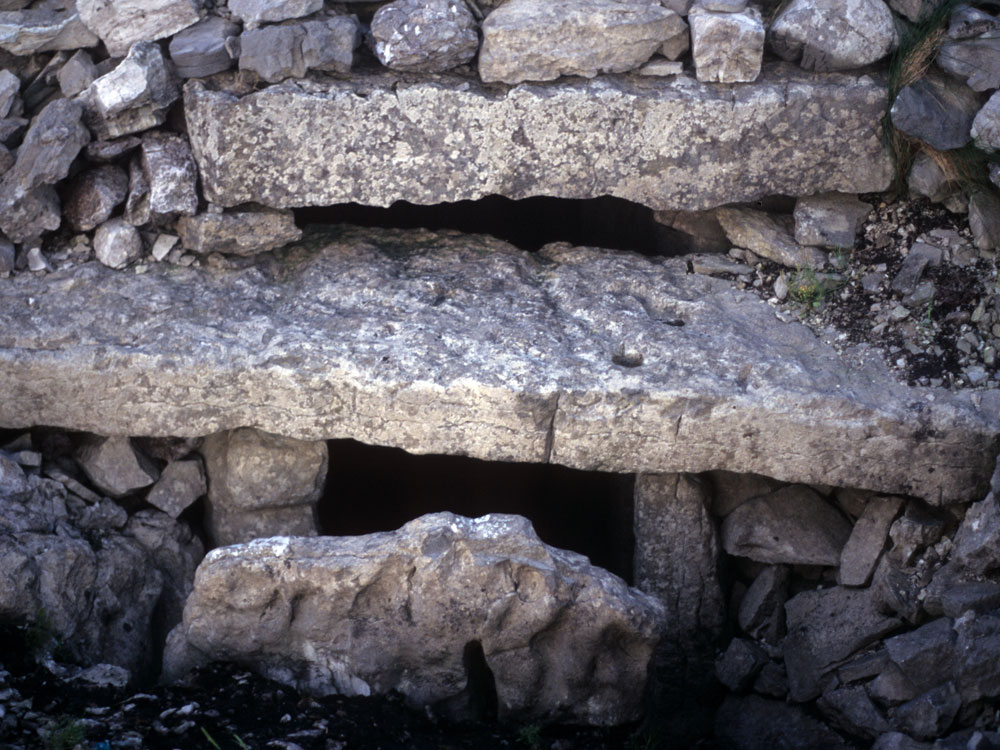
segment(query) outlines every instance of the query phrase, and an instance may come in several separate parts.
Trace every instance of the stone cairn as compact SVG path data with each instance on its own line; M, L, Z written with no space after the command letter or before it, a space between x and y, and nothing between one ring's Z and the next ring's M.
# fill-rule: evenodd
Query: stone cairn
M906 176L910 192L968 213L976 248L989 258L1000 248L1000 199L984 185L971 190L939 155L960 149L986 159L1000 150L1000 17L977 5L946 5L924 75L894 82L885 62L940 5L929 0L792 0L775 8L734 0L395 0L386 4L287 0L0 0L0 428L19 431L0 450L0 618L45 623L82 665L117 664L135 681L179 677L204 660L228 658L307 691L356 695L391 691L461 719L475 698L467 663L478 652L491 673L502 720L613 724L639 719L644 704L665 716L684 712L722 684L729 693L715 714L715 739L731 747L1000 747L1000 390L964 393L902 386L877 362L854 361L710 274L733 266L722 254L660 260L555 244L533 255L486 237L449 233L300 229L291 208L352 202L380 206L505 196L622 197L653 209L658 220L712 249L714 237L752 257L822 273L833 249L851 246L869 208L856 195L889 189L894 173L881 128L887 111L896 133L923 145ZM316 512L330 462L326 440L345 437L413 450L635 474L635 588L574 553L544 545L522 517L427 515L394 532L353 538L317 537ZM750 204L777 194L796 198L793 223ZM205 511L201 530L181 515L196 503ZM986 177L1000 187L995 160Z

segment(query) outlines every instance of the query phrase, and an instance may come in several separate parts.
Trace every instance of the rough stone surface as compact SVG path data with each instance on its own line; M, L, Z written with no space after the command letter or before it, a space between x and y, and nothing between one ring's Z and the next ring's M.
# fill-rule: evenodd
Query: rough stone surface
M878 61L889 53L896 41L897 35L891 12L881 0L791 0L774 21L770 29L770 42L773 49L786 60L797 61L807 70L827 71L844 70L861 67Z
M315 506L322 494L328 466L327 444L322 441L301 441L249 428L213 434L206 439L200 448L209 482L206 526L217 545L245 542L257 537L284 534L304 536L315 534Z
M514 84L526 81L549 81L564 75L581 75L589 78L601 73L616 73L632 70L648 60L664 41L676 33L675 13L657 4L640 0L509 0L488 15L482 26L483 42L479 57L479 72L483 81Z
M10 203L5 199L0 199L3 210L0 210L0 230L11 240L20 243L38 238L43 232L57 230L61 224L60 203L59 198L54 188L47 185L35 189Z
M228 7L235 18L244 22L248 28L254 28L262 23L273 23L301 17L320 11L324 6L323 0L229 0Z
M57 77L63 97L69 98L73 97L85 90L99 75L97 69L88 53L83 50L79 50L60 68Z
M878 610L870 593L864 589L851 589L837 586L816 591L805 591L789 599L785 606L788 633L783 644L785 665L788 672L790 693L793 700L801 702L817 697L820 693L819 679L830 666L897 629L902 622L897 618L884 615Z
M941 76L926 76L900 90L890 111L893 124L897 129L939 150L959 149L970 141L972 123L979 109L979 100L969 89Z
M112 57L125 56L135 42L151 42L170 36L199 21L199 0L75 0L81 18L88 28L100 37Z
M976 247L983 250L1000 249L1000 199L994 193L981 190L977 190L969 197L969 225Z
M788 267L818 269L826 265L827 257L825 253L815 248L801 245L796 242L788 229L780 224L765 212L752 209L730 208L718 208L715 214L731 242L737 246L743 248Z
M86 441L77 451L76 458L82 469L100 491L114 498L120 498L142 488L152 485L158 477L159 473L149 461L135 450L128 438L120 437L99 438L95 437Z
M702 630L718 631L724 622L724 602L718 575L719 543L714 523L708 512L706 486L694 476L683 474L642 474L636 477L634 513L636 547L634 579L638 588L659 597L664 604L672 626L670 635L680 641Z
M995 32L985 34L979 38L943 43L936 59L938 66L962 80L974 91L989 91L1000 87L1000 36Z
M832 248L853 248L858 233L872 209L870 204L858 200L856 196L837 193L819 194L797 198L793 215L795 224L794 237L799 244Z
M90 231L109 219L115 208L125 201L128 193L128 174L120 167L108 164L83 172L70 182L64 193L63 214L68 224L76 231Z
M991 611L1000 608L1000 583L989 581L957 582L941 593L942 611L946 616L956 618L960 617L969 611L980 613Z
M765 32L760 13L756 8L749 8L741 12L715 12L696 5L688 17L693 58L698 81L728 83L753 82L760 74L763 56Z
M46 105L34 118L19 148L14 166L5 173L0 181L0 211L8 209L36 188L46 185L51 185L66 177L74 159L90 140L90 135L81 120L82 108L78 102L62 99L58 99Z
M713 487L711 511L715 516L724 517L751 498L769 494L782 486L780 482L770 477L761 475L721 470L716 470L708 473L708 477Z
M938 618L910 632L887 639L884 646L890 658L900 669L903 674L918 692L926 691L938 686L951 677L952 665L956 655L955 645L956 637L950 618Z
M814 748L826 750L847 750L851 747L831 729L799 708L780 701L766 699L759 696L752 695L745 697L727 696L716 715L715 726L716 735L726 747L735 750L790 750L802 748Z
M767 654L757 645L750 640L739 638L734 638L715 664L715 672L720 682L730 690L736 692L742 692L748 688L761 670L768 662Z
M741 505L726 517L721 528L722 545L728 553L767 563L778 563L816 565L836 565L840 563L841 551L851 532L851 525L836 509L808 487L792 485L768 495L752 499Z
M349 72L353 64L354 50L360 45L360 29L355 17L336 15L324 19L293 24L277 25L246 31L240 36L239 70L250 72L273 84L290 77L300 78L312 69L344 73Z
M191 216L197 212L198 204L197 182L198 172L189 144L183 136L171 133L154 132L143 135L140 153L140 162L148 193L140 198L140 206L133 205L133 211L144 219L141 223L180 215Z
M1000 612L994 611L984 615L966 614L955 622L954 626L957 633L956 650L958 657L956 668L957 674L957 686L963 702L968 703L984 698L995 698L1000 695L1000 661L995 657L1000 651Z
M880 497L871 499L866 505L864 511L856 522L846 543L841 552L838 581L841 585L852 586L866 586L869 581L888 538L889 529L904 502L899 497Z
M222 72L232 67L233 60L226 46L226 39L240 35L240 26L217 16L210 16L175 35L171 40L169 46L169 55L176 68L178 75L183 78L199 78Z
M439 81L404 83L391 74L355 77L350 81L300 82L272 87L240 98L193 82L186 88L186 117L207 200L227 207L255 201L276 208L354 202L385 207L400 199L421 205L477 198L494 193L517 199L535 194L578 199L611 194L655 208L695 210L776 193L803 194L826 191L869 192L887 188L892 172L879 138L886 101L885 86L871 78L800 75L780 65L750 85L734 87L692 83L690 79L617 78L518 86L499 94L445 73ZM796 147L754 135L765 127L791 127L797 134ZM374 148L375 143L392 143L394 148Z
M457 716L467 713L476 688L470 681L467 663L478 655L493 673L499 719L615 724L638 717L648 662L666 619L658 601L590 563L584 556L542 545L526 518L493 514L476 520L441 512L416 519L395 532L356 537L272 538L212 551L198 569L193 592L186 605L181 633L187 646L210 656L249 664L262 673L311 692L366 695L398 690L411 702ZM179 637L173 636L164 671L173 676Z
M972 504L954 538L954 546L953 559L966 570L975 575L980 575L1000 567L1000 505L995 494L991 492L984 500Z
M137 260L142 256L143 246L141 237L137 229L120 218L113 218L98 227L94 236L94 249L97 260L104 265L114 269L120 269Z
M953 682L949 682L938 686L898 707L894 715L894 723L907 734L918 739L930 740L942 736L951 725L963 703Z
M203 253L217 252L246 256L268 251L300 239L303 233L296 227L293 213L289 210L277 210L249 205L222 213L207 213L181 218L178 222L177 229L184 247L192 252Z
M908 187L914 195L926 197L933 202L941 202L947 199L955 190L941 166L925 151L921 150L916 156L913 161L908 179Z
M1000 151L1000 92L995 92L977 114L973 121L971 128L971 135L977 147L982 150L991 152Z
M671 61L677 61L690 50L690 33L689 26L682 17L676 13L668 17L669 30L668 35L659 49L659 53ZM667 3L661 3L666 7Z
M34 9L0 12L0 47L14 55L28 55L59 50L68 50L95 46L99 39L82 23L78 13L68 10L38 8Z
M737 620L741 629L746 633L757 639L776 645L784 633L785 620L784 606L786 601L789 575L788 566L774 565L765 568L755 579L744 595L739 607Z
M159 478L146 497L147 502L175 519L188 507L207 492L207 485L204 471L199 460L183 460L169 463L163 470Z
M395 0L380 7L372 20L371 29L375 54L381 63L394 70L440 72L470 62L475 56L480 45L477 24L471 12L461 0Z
M886 719L874 705L863 686L834 689L824 693L817 702L817 707L832 723L854 736L872 740L890 729Z
M454 453L487 459L554 463L579 468L624 472L699 472L721 467L797 482L859 487L895 494L918 494L936 503L980 498L994 470L998 428L988 392L974 405L970 396L899 386L875 360L851 365L804 327L778 321L769 305L717 279L688 273L683 259L650 259L607 251L553 245L534 255L489 238L418 231L344 229L309 235L302 245L228 272L152 265L145 274L117 274L90 263L48 280L24 275L0 286L0 305L9 321L0 338L0 426L50 425L118 435L197 436L250 424L274 433L310 440L346 437L421 453Z

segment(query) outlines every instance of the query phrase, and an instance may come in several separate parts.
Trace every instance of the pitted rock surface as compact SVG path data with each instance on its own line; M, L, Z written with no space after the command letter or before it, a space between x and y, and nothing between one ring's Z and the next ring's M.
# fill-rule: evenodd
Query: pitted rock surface
M199 567L182 625L171 634L164 667L167 677L177 677L178 656L190 648L207 656L248 664L269 677L318 694L368 695L399 691L413 704L431 706L453 716L468 715L468 704L476 699L470 652L478 648L494 679L498 718L614 725L638 717L649 658L665 624L662 604L582 557L541 543L527 518L492 514L474 520L446 512L420 517L396 531L352 537L275 537L213 550Z
M358 75L349 80L298 80L239 97L192 81L185 91L185 113L206 199L226 207L253 201L275 208L352 202L386 207L399 199L422 205L476 199L493 193L517 199L539 194L574 199L613 195L659 209L697 210L774 194L802 195L830 191L861 193L887 189L892 171L880 138L887 94L884 82L872 76L816 75L781 64L769 68L751 85L702 84L689 77L604 76L591 81L576 80L514 86L488 86L455 74L413 80L399 74ZM795 132L794 139L772 135Z
M993 471L998 438L997 412L988 393L975 396L898 385L875 358L864 364L844 358L802 325L781 323L767 304L723 281L687 273L685 262L555 244L533 255L489 237L419 231L346 229L309 233L300 246L246 260L242 271L152 266L143 274L119 274L94 263L39 278L22 275L0 286L0 304L8 323L0 332L0 426L50 425L116 435L197 436L247 425L297 439L351 438L415 452L468 455L485 459L556 463L572 467L617 472L699 472L718 468L762 474L787 481L839 485L921 496L937 503L980 497Z

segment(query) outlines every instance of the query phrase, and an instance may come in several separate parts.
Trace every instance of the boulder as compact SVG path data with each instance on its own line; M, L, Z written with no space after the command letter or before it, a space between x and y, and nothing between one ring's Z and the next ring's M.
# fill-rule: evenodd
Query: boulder
M716 209L715 215L729 239L734 245L751 251L763 257L788 267L818 269L826 266L827 258L825 253L813 247L804 246L797 243L789 230L765 212L747 208L727 208Z
M801 245L819 246L834 249L852 249L855 245L856 238L872 208L870 204L858 200L857 196L838 193L829 193L802 197L796 200L793 217L795 222L794 239Z
M838 581L842 586L863 586L868 584L887 541L890 527L903 504L902 497L875 497L866 504L864 511L856 522L846 543L841 551Z
M100 41L83 23L78 13L70 9L52 9L41 7L34 9L0 12L0 47L13 55L26 56L34 54L62 50L72 50L84 47L93 47Z
M676 35L676 21L673 11L645 0L508 0L487 16L482 26L483 42L479 57L479 73L483 81L516 84L525 81L549 81L564 75L577 75L592 78L599 73L616 73L632 70L648 60L664 41Z
M322 10L324 5L323 0L229 0L228 7L233 16L244 23L247 28L252 29L263 23L274 23L302 17Z
M479 47L478 27L475 18L462 0L394 0L376 11L370 26L375 55L383 65L395 70L407 71L440 72L469 62L475 57Z
M112 437L104 438L95 436L84 441L76 452L76 460L88 477L100 491L114 498L120 498L142 488L152 485L158 478L159 472L149 460L136 451L127 437Z
M95 0L76 0L76 5L81 19L91 31L100 37L112 58L126 55L135 43L149 43L170 36L190 26L199 20L200 0Z
M756 8L749 8L740 12L716 12L695 4L689 16L691 43L696 75L699 81L727 83L752 82L760 75L763 56L765 32L760 13Z
M269 251L300 239L303 233L296 227L293 213L289 210L275 210L249 204L223 213L204 213L188 217L181 217L177 225L178 233L185 249L202 254L214 252L247 256Z
M928 75L905 87L900 91L892 105L890 112L892 123L898 130L929 145L938 150L949 150L963 147L971 140L971 125L979 109L978 97L966 87L940 76Z
M236 24L217 16L209 16L177 34L171 39L169 46L169 55L176 68L178 75L182 78L201 78L228 70L233 65L233 59L226 47L226 43L229 38L239 36L241 28Z
M201 448L209 483L207 522L210 534L217 545L244 542L257 537L281 534L302 535L315 534L315 506L322 494L328 466L328 449L324 441L302 441L270 434L249 427L215 434L206 438Z
M851 525L836 509L807 486L788 486L768 495L752 499L741 505L726 517L721 527L721 540L726 552L760 562L832 566L840 564L841 552L851 533Z
M63 215L70 227L79 232L92 230L109 219L114 209L124 202L128 194L128 174L118 165L106 164L81 173L71 180L64 190Z
M526 518L493 514L475 520L440 512L419 518L397 530L357 537L274 538L213 550L197 570L194 588L165 657L165 675L175 677L191 649L207 657L235 661L304 691L322 694L375 695L397 690L411 703L457 717L473 716L476 705L493 703L500 720L613 725L638 718L650 655L665 625L664 611L655 597L639 592L578 554L541 544Z
M882 0L791 0L781 11L770 27L770 45L782 59L798 62L806 70L827 71L845 70L866 66L887 56L897 41L897 33L891 12Z
M684 259L661 259L556 244L531 254L489 237L420 231L338 228L307 234L301 243L224 272L151 264L143 274L120 274L92 262L60 273L59 278L21 275L0 286L0 304L7 322L0 335L0 426L48 425L103 433L193 437L250 424L273 433L310 441L346 437L421 453L461 454L491 460L546 462L591 470L636 473L703 472L720 466L796 482L859 487L892 494L919 494L935 504L980 499L995 469L999 427L990 391L970 395L907 388L881 367L877 357L848 361L802 325L781 323L767 303L711 277L688 273Z

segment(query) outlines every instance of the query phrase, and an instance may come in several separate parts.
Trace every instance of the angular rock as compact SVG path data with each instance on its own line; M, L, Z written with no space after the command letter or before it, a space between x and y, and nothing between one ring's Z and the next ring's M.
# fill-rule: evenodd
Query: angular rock
M951 42L947 42L941 46L936 59L937 65L942 69L960 79L965 81L966 85L974 91L981 92L1000 88L1000 37L994 32L984 34L978 38Z
M910 632L887 639L885 645L888 655L918 692L926 691L938 686L952 677L953 665L956 655L956 635L952 627L952 621L947 618L938 618Z
M990 152L1000 151L1000 92L995 92L977 114L973 121L970 132L977 148Z
M686 256L689 261L694 272L709 275L738 275L752 273L753 269L748 265L731 260L722 255L713 253L709 254L699 254Z
M947 33L947 37L952 40L973 38L989 32L1000 31L1000 18L970 5L960 5L951 12Z
M82 50L78 50L59 70L57 77L61 91L64 97L71 98L88 88L99 75L98 71L89 54Z
M882 556L873 575L870 591L884 612L894 612L914 624L921 622L924 614L924 590L930 581L929 571L924 567L909 566L901 563L891 549L888 554Z
M199 20L200 0L105 0L75 0L80 17L89 29L100 37L112 57L125 56L136 42L153 42L181 31Z
M955 629L957 633L956 652L958 657L956 666L958 690L964 703L970 703L981 698L996 698L1000 693L1000 661L996 658L1000 648L1000 613L995 611L989 614L977 615L968 612L955 622Z
M669 30L668 35L658 50L661 55L672 61L677 61L690 50L690 32L689 27L682 16L675 12L672 16L668 17ZM660 3L667 7L668 3Z
M818 269L826 265L827 257L825 253L815 248L799 245L793 238L789 230L782 226L766 213L754 209L720 208L714 213L732 243L788 267Z
M928 75L905 87L900 91L892 105L890 112L893 125L905 134L918 139L938 150L956 149L965 146L971 138L971 125L979 109L979 99L968 88L939 76Z
M398 690L412 703L457 716L467 715L477 687L469 677L469 660L481 659L493 674L498 718L510 721L559 720L610 726L638 717L649 658L666 622L661 605L654 597L639 592L578 554L542 545L526 518L493 514L476 520L441 512L416 519L395 532L356 537L269 538L210 552L199 568L180 629L187 646L212 657L248 664L262 673L311 692L366 695ZM177 636L164 664L167 676L175 676ZM616 649L605 647L611 637ZM244 593L234 600L233 589Z
M226 47L227 38L240 35L240 26L217 16L209 16L175 35L171 40L169 46L169 55L176 68L178 75L182 78L201 78L228 70L233 65L233 59Z
M888 537L889 528L902 506L903 500L898 497L878 497L872 499L866 504L864 512L856 522L846 543L841 551L840 566L838 574L838 583L847 586L863 586L868 584Z
M249 205L219 214L207 213L182 218L178 221L177 229L184 247L188 250L203 254L214 252L247 256L269 251L300 239L303 233L296 227L293 213L289 210L277 210Z
M871 211L871 205L858 200L856 196L837 193L823 194L797 198L793 215L795 223L794 238L799 244L832 248L854 248L857 235Z
M273 23L301 17L320 11L323 7L323 0L229 0L228 7L233 16L244 23L247 28L255 28L262 23Z
M895 664L890 662L883 669L877 677L868 684L868 691L872 698L884 706L896 706L915 698L920 692Z
M904 515L893 522L889 532L893 545L891 552L894 559L903 565L910 565L920 552L940 539L945 529L945 518L940 514L919 501L911 501L907 506Z
M831 729L796 706L789 705L782 701L770 700L751 695L744 697L727 696L716 715L715 726L716 737L722 741L722 746L736 750L767 750L799 748L822 748L826 750L847 750L851 747Z
M198 204L197 184L198 172L189 144L183 136L171 133L156 132L143 135L140 153L140 162L147 194L134 198L140 203L136 206L133 198L136 194L135 185L130 196L131 210L145 220L138 223L145 223L150 220L158 221L180 215L191 216L197 212Z
M886 616L879 612L869 592L863 589L849 589L838 586L816 591L805 591L788 600L785 606L788 632L783 644L784 658L789 680L790 696L794 701L804 702L820 695L819 681L822 675L830 666L890 633L902 624L898 618Z
M204 471L199 460L182 460L169 463L163 470L146 498L147 502L175 519L188 507L207 492L207 485Z
M798 62L806 70L827 71L846 70L865 66L884 58L894 46L897 36L892 14L881 0L792 0L783 9L770 27L770 43L775 52L784 59Z
M712 486L712 500L711 511L715 516L722 517L726 516L749 499L769 494L782 487L782 483L770 477L756 474L739 473L730 471L716 470L708 472L707 476Z
M918 739L932 740L945 734L961 708L962 702L954 683L948 682L905 703L897 708L894 717L894 724L907 734Z
M863 686L834 689L825 693L817 700L817 707L833 724L851 735L869 740L873 740L881 734L887 732L890 728L885 718L872 702Z
M676 22L673 12L657 4L638 0L509 0L488 15L482 26L483 41L478 64L482 81L515 84L525 81L549 81L564 75L577 75L592 78L599 73L617 73L632 70L648 60L664 41L676 35Z
M442 74L441 82L404 83L385 76L358 76L346 81L274 86L241 98L191 82L185 92L186 117L207 200L226 207L254 201L274 208L349 202L386 206L402 199L419 204L475 199L494 193L516 199L538 194L576 199L611 194L658 209L695 210L776 193L799 194L828 191L867 192L886 189L892 176L879 136L886 95L884 86L871 79L784 76L773 70L751 84L732 90L682 79L645 80L641 94L625 79L610 78L516 87L498 96L465 80ZM766 121L769 127L795 127L799 146L791 151L772 139L749 138ZM394 149L372 149L374 142L395 142ZM457 137L461 146L441 149Z
M764 48L765 32L760 13L756 8L749 8L741 12L715 12L696 5L688 17L693 58L698 81L728 83L753 82L760 74Z
M328 466L328 450L324 441L302 441L270 434L249 427L237 430L217 433L206 438L201 448L209 483L207 525L217 545L245 542L256 537L284 534L299 535L315 535L314 507L322 494ZM291 522L287 528L260 529L254 518L257 511L266 522L269 511L279 511L277 517Z
M418 231L341 229L307 236L299 246L221 274L154 264L143 274L119 274L90 263L62 273L57 283L24 275L0 286L0 307L7 317L0 340L0 426L44 425L121 434L197 436L246 423L299 439L350 438L422 453L454 453L494 460L545 462L593 470L625 472L701 472L720 466L796 482L859 487L892 494L918 494L937 504L980 498L995 468L998 430L989 391L971 397L935 389L935 401L919 400L876 362L847 362L803 326L782 324L767 303L732 289L728 282L688 273L683 259L649 259L607 251L554 245L532 255L490 238ZM636 346L650 366L624 367L613 360L622 345Z
M91 138L81 120L82 108L78 102L64 99L58 99L46 105L34 118L19 149L15 165L5 173L0 181L0 210L4 210L40 186L54 184L66 176L74 159Z
M693 252L721 254L727 252L732 245L712 211L693 212L689 211L659 211L654 214L655 221L670 227L684 234L686 243L685 248Z
M720 682L733 692L743 692L750 685L761 670L768 662L767 654L758 646L750 640L735 637L730 643L723 655L716 661L715 672Z
M981 575L1000 567L1000 503L992 491L984 500L972 504L965 516L954 538L953 560L965 570L975 575Z
M777 644L784 633L785 622L784 613L789 575L789 570L785 565L767 566L754 580L741 601L738 612L738 622L741 629L753 638L773 644Z
M969 196L969 225L976 247L983 250L990 250L1000 248L1000 199L992 192L978 189Z
M837 676L841 684L845 685L862 680L867 680L876 676L885 669L887 665L891 664L883 648L878 648L877 650L864 653L851 659L837 669Z
M910 252L904 259L900 269L894 277L891 283L891 288L901 295L908 295L914 292L928 263L928 258L924 254Z
M83 470L100 491L114 498L121 498L139 489L152 485L160 474L150 461L136 451L127 437L94 438L85 441L76 453L77 460Z
M97 228L94 237L94 244L95 256L100 263L113 269L120 269L137 260L142 256L143 248L142 239L135 227L127 223L120 218L115 218L107 221Z
M108 164L84 172L74 178L64 190L63 214L69 225L76 231L89 231L108 220L115 208L125 201L128 193L128 176L122 168L115 165Z
M469 62L475 57L479 47L478 28L474 17L462 0L394 0L377 10L370 26L376 56L383 65L395 70L408 71L441 72Z
M1000 608L1000 583L988 581L972 581L968 582L957 582L941 593L942 612L948 617L957 618L970 611L980 614Z
M275 83L290 77L301 78L311 69L348 73L353 63L354 51L360 44L360 30L357 20L352 16L337 15L324 20L265 27L257 30L244 31L240 38L239 67L241 71L248 71L271 83Z
M926 197L933 202L942 202L954 193L954 186L937 161L922 149L916 156L913 161L908 179L908 187L914 195Z
M659 597L664 604L671 626L671 636L681 642L704 630L719 632L724 621L724 602L718 574L719 544L714 522L708 513L706 487L697 477L684 474L639 474L635 482L634 523L635 527L634 580L638 588Z
M105 140L93 141L85 148L85 153L88 159L98 162L105 163L117 161L122 156L137 148L142 142L137 136L127 136L119 139L109 141Z
M73 50L78 48L95 46L99 40L82 22L78 13L71 10L38 9L0 12L0 47L13 54L23 56L59 50Z
M745 557L759 562L834 566L840 563L841 551L851 533L851 526L838 511L812 490L803 486L788 486L769 495L749 500L727 516L722 524L721 537L724 549L730 554Z
M0 71L0 118L5 118L9 115L16 115L21 114L20 109L22 108L18 105L21 82L17 75L8 70L4 69Z
M45 231L53 231L59 228L61 221L59 197L53 187L46 185L33 190L11 204L4 200L0 212L0 230L12 241L20 243L39 238Z

